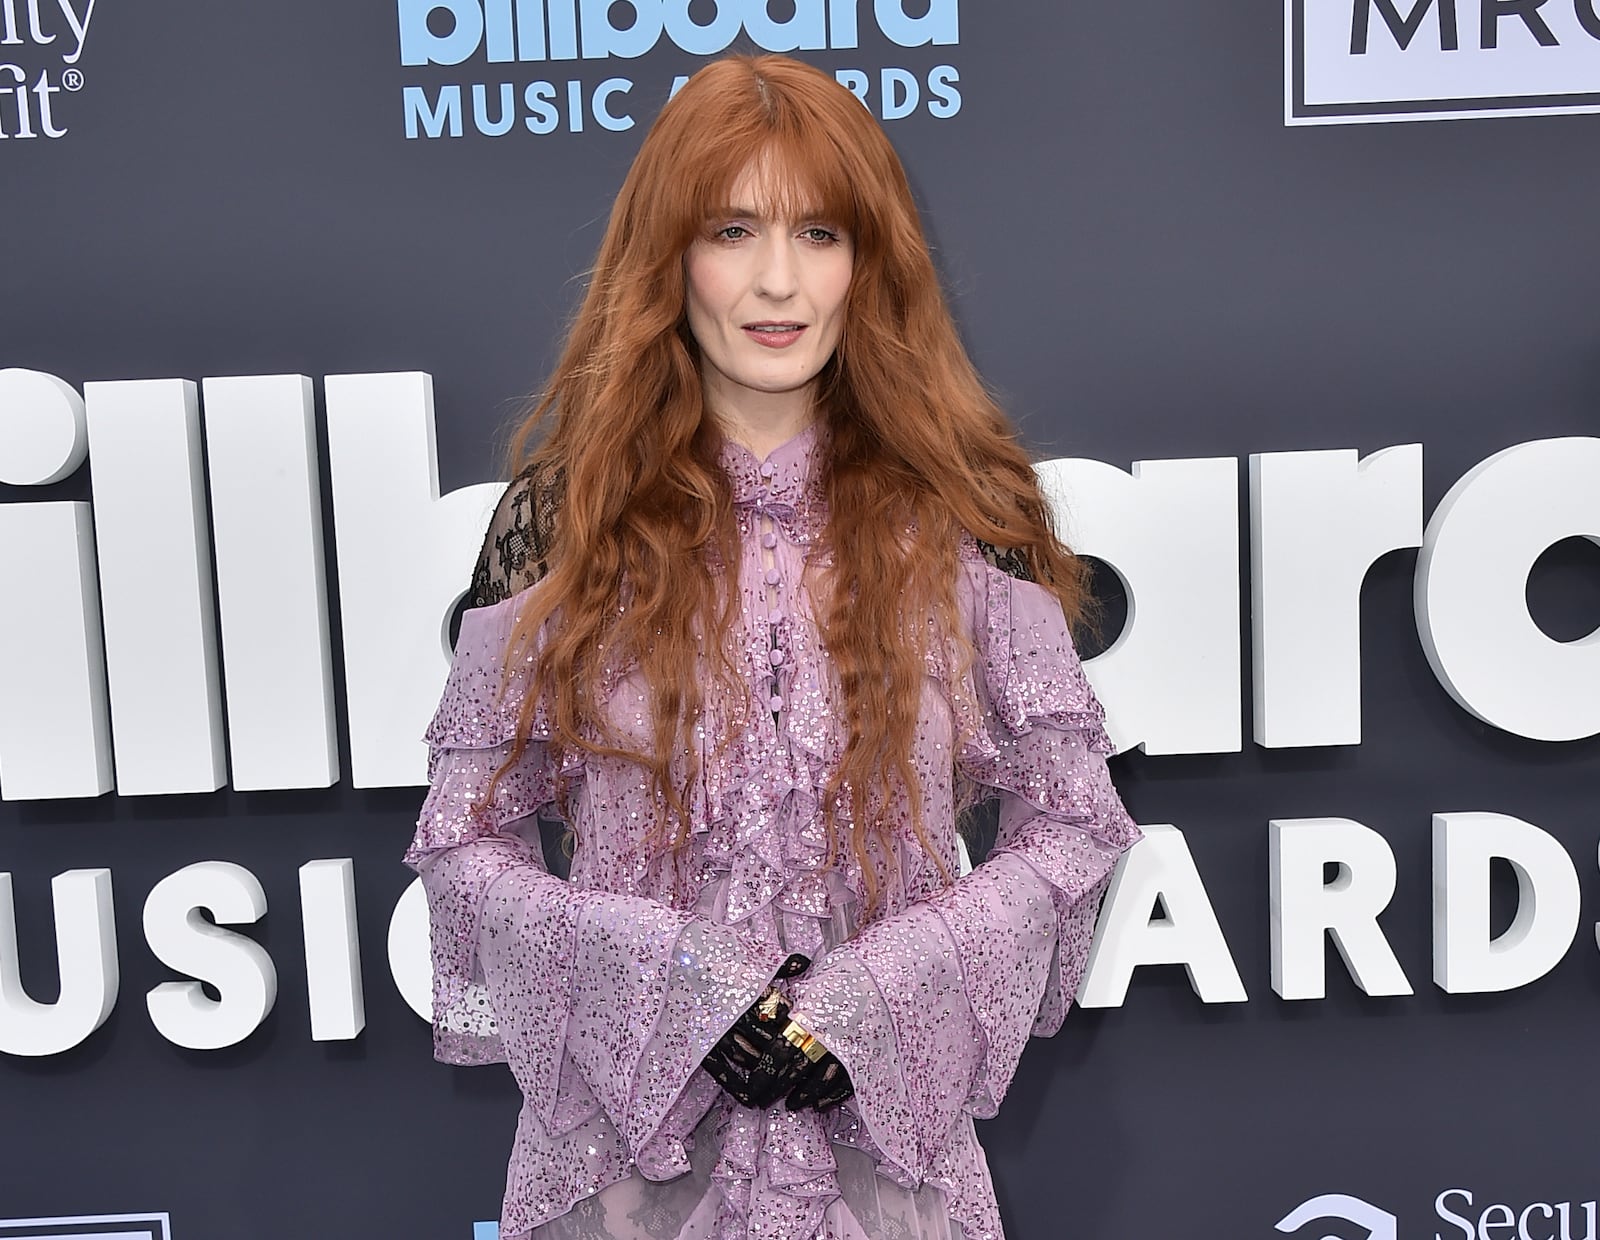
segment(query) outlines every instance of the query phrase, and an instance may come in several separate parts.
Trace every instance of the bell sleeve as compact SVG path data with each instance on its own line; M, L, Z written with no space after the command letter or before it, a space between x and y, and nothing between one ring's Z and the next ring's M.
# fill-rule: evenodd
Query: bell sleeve
M856 1093L852 1104L885 1172L906 1186L940 1180L951 1163L959 1118L995 1116L1030 1034L1047 1036L1059 1029L1081 982L1101 901L1118 858L1141 837L1110 780L1105 760L1113 753L1101 707L1088 684L1058 602L1043 588L982 563L963 563L967 613L975 651L965 742L957 754L958 776L989 789L1001 801L998 839L987 860L951 886L867 925L789 987L795 1015L824 1042L849 1071Z
M581 888L547 872L539 843L536 814L553 811L558 773L582 790L581 758L557 773L549 757L549 717L537 710L526 749L485 800L491 780L510 754L518 725L517 708L529 681L526 662L506 676L506 656L520 596L465 614L450 676L426 738L430 746L430 787L405 862L421 875L430 913L435 1055L452 1065L507 1061L525 1095L526 1109L552 1138L602 1113L625 1144L618 1158L634 1161L653 1179L688 1170L680 1140L657 1137L674 1106L704 1112L716 1095L715 1083L698 1068L707 1051L765 989L783 959L779 949L652 900ZM680 1135L693 1125L680 1114L670 1128Z

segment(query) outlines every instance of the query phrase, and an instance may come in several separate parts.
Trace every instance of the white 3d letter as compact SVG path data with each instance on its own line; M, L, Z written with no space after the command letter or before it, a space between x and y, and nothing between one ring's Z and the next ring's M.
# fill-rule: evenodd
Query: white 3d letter
M426 749L420 738L436 706L449 666L448 622L454 606L469 586L472 566L504 484L476 484L440 497L431 376L419 373L327 376L325 383L353 778L356 787L392 787L426 783Z
M1396 880L1395 857L1383 837L1365 825L1345 819L1271 820L1269 827L1271 970L1273 990L1283 999L1322 999L1326 994L1324 934L1331 936L1356 984L1368 995L1409 995L1413 991L1376 919L1393 897ZM1324 865L1337 864L1340 871L1333 881L1324 883Z
M143 910L144 932L152 953L170 968L211 984L222 993L219 1001L204 995L200 981L164 982L147 993L147 1005L153 1025L172 1043L191 1049L210 1050L237 1044L259 1027L275 1003L277 984L275 968L265 949L251 939L220 927L257 922L266 912L265 894L253 873L230 862L211 861L192 864L164 878L150 892ZM211 914L216 924L201 915L202 908Z
M365 1017L352 862L350 858L307 861L299 870L312 1039L318 1041L354 1039L365 1026Z
M1547 637L1530 616L1526 599L1527 578L1534 561L1553 543L1578 534L1600 543L1600 438L1568 438L1528 442L1496 453L1466 473L1446 495L1429 522L1416 573L1414 601L1419 634L1436 677L1458 703L1484 722L1524 737L1555 742L1600 734L1600 629L1570 643Z
M1254 733L1255 742L1267 747L1359 745L1361 718L1360 595L1365 574L1377 559L1390 551L1422 544L1422 448L1418 444L1381 449L1359 462L1354 449L1260 454L1250 456Z
M185 379L86 383L85 394L93 468L94 517L99 560L117 788L124 795L215 791L223 785L225 772L210 557L196 387Z
M1120 750L1140 746L1149 754L1236 752L1241 746L1237 461L1231 458L1209 459L1134 462L1131 474L1090 459L1059 459L1041 463L1036 469L1067 542L1074 551L1106 561L1125 585L1128 602L1126 627L1111 648L1085 666L1107 713L1108 730Z
M81 1043L107 1019L115 1004L120 986L110 870L104 869L69 870L51 880L60 990L58 999L52 1004L35 1003L22 989L11 874L0 872L0 1053L22 1056L47 1056L61 1053Z
M1433 817L1434 980L1449 993L1498 992L1526 985L1547 973L1561 960L1576 936L1580 911L1580 884L1570 856L1556 838L1531 823L1497 813L1440 813ZM1510 861L1518 882L1518 906L1512 924L1499 936L1490 940L1490 860L1497 857Z
M338 779L321 510L310 378L294 375L205 379L203 395L233 788L240 790L327 787Z
M1206 1003L1243 1002L1248 998L1182 832L1168 824L1143 825L1145 838L1122 858L1112 880L1093 943L1078 1003L1086 1008L1119 1007L1124 1001L1133 970L1142 965L1183 963L1196 994ZM1158 898L1168 914L1160 919L1151 918Z
M99 796L113 787L99 597L91 508L84 501L0 505L0 576L12 601L0 609L0 797L12 800ZM85 460L87 424L83 402L73 388L55 376L24 370L0 370L0 481L15 486L45 486L70 476Z
M393 909L387 940L387 952L392 976L399 992L409 1007L425 1020L432 1019L432 970L429 946L430 924L425 890L419 877L408 885Z

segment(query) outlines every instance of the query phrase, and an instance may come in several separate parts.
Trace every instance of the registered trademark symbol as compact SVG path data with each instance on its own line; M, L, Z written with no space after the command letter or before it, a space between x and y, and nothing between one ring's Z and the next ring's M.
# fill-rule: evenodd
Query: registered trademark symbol
M81 89L85 83L82 72L74 68L66 70L62 76L63 87L69 91L75 92Z

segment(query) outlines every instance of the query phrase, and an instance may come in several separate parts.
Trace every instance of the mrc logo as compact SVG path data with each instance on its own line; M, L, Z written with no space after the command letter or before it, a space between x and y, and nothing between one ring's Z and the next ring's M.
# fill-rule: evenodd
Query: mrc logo
M1285 0L1285 123L1302 125L1600 112L1600 4L1595 0Z
M627 131L642 103L654 109L686 80L682 56L710 57L732 49L793 53L852 51L876 63L834 69L835 76L883 121L920 114L944 120L961 110L960 71L944 59L960 38L958 0L790 0L774 18L769 0L717 0L710 4L681 0L395 0L400 64L417 75L401 89L406 137L426 138ZM451 70L471 63L480 81L464 81Z

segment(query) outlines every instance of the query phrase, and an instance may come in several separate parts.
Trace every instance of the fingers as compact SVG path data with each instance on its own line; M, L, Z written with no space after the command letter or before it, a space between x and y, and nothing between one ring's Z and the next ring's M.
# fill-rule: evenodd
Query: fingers
M792 1111L810 1105L822 1114L841 1104L855 1093L843 1064L829 1052L806 1071L786 1099L786 1107Z
M762 1110L772 1105L791 1091L804 1071L810 1067L809 1061L787 1043L778 1042L762 1056L760 1063L747 1077L747 1091Z
M831 1056L826 1056L821 1060L807 1065L794 1088L788 1095L785 1101L786 1108L791 1111L796 1111L808 1106L814 1105L827 1077Z
M746 1085L746 1074L737 1070L724 1058L714 1050L703 1062L702 1066L725 1091L742 1105L751 1106L750 1098Z
M753 1069L759 1061L762 1053L760 1049L751 1045L745 1040L731 1035L721 1048L724 1056L731 1066L742 1073L747 1073Z
M838 1064L838 1071L827 1083L820 1093L815 1106L820 1113L825 1113L842 1104L854 1095L855 1090L847 1072L842 1064Z

